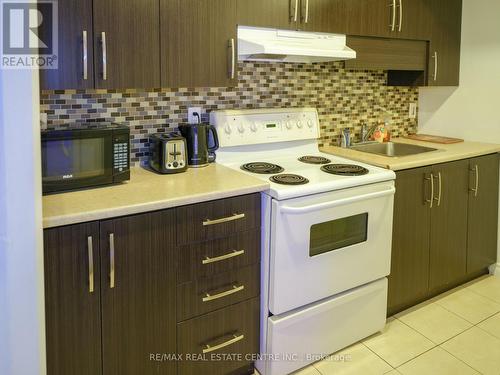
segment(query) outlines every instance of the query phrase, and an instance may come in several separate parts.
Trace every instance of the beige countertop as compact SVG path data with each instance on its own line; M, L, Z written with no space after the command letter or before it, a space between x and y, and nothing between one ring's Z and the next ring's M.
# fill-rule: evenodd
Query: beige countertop
M212 164L207 167L198 169L189 169L184 173L165 175L157 174L139 167L131 168L131 180L121 184L58 194L43 196L43 227L47 228L146 212L212 200L264 191L269 188L269 183L217 164Z
M392 142L414 144L437 149L438 150L414 155L398 157L389 157L343 148L331 146L321 148L321 151L343 157L396 171L452 161L500 152L500 145L487 143L469 142L468 141L454 144L441 144L412 140L404 138L395 138Z

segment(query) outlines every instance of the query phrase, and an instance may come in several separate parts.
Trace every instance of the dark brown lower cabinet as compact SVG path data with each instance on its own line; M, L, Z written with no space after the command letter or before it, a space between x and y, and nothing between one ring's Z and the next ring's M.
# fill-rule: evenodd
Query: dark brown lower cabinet
M389 279L388 314L391 315L486 272L488 267L496 261L498 221L499 169L499 155L495 154L485 156L397 172L395 197L391 272Z
M499 162L499 155L495 154L476 158L470 159L469 164L470 182L468 206L468 231L467 254L467 273L470 274L480 272L496 262L497 254L498 220Z
M175 361L151 361L151 355L158 353L175 353L175 267L174 263L175 249L175 210L163 211L103 221L100 228L101 246L102 324L103 373L116 375L159 374L169 375L175 373Z
M445 289L449 286L455 286L456 282L465 276L466 272L467 230L468 164L468 159L437 165L432 168L435 195L433 207L431 211L429 289L431 293Z
M429 281L429 269L430 223L431 213L429 200L431 192L430 179L431 167L425 167L397 172L394 208L393 235L391 266L391 272L389 277L388 308L390 314L407 306L416 303L427 296Z
M183 358L178 367L178 375L198 375L202 374L219 375L249 373L252 369L252 356L259 351L259 298L255 298L240 303L178 324L177 329L178 349ZM232 357L235 353L238 357Z
M99 245L99 222L88 223L45 230L44 235L45 296L46 324L47 372L50 375L97 375L102 374L101 339L101 313Z

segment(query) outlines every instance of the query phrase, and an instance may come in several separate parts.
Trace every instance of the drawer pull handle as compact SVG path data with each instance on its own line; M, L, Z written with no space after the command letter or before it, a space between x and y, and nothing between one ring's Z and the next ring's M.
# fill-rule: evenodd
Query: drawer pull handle
M214 220L208 219L207 218L204 222L203 220L203 226L207 226L219 224L233 221L238 220L245 218L245 214L243 213L241 214L233 214L232 216Z
M89 284L89 293L93 293L94 291L94 270L93 249L93 239L90 235L87 239L88 243L88 258L89 266L88 270Z
M205 354L218 350L236 343L244 339L246 337L242 334L238 336L233 334L233 338L225 342L218 345L212 346L208 344L207 343L203 349L202 348L202 353Z
M110 233L109 236L110 247L109 251L110 255L110 270L109 274L110 286L111 289L115 287L115 248L114 237L114 233Z
M227 254L212 258L211 258L207 256L203 261L202 259L202 264L204 265L218 262L232 258L243 255L245 252L245 250L241 250L237 251L238 250L233 250L232 252Z
M202 298L202 302L207 302L222 298L242 291L244 290L244 285L238 286L234 285L231 287L233 288L226 291L213 295L209 294L211 293L206 293L206 296Z
M474 193L474 197L476 197L478 196L479 186L479 169L478 165L474 165L476 166L470 171L474 172L475 176L475 187L471 189L469 190Z

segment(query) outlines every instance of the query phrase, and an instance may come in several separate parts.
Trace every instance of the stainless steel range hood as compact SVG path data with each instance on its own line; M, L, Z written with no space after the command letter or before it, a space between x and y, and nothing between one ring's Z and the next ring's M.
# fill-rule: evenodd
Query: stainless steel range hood
M246 61L262 61L281 62L308 63L347 60L356 58L356 52L346 46L346 35L272 29L238 26L238 52L239 60Z

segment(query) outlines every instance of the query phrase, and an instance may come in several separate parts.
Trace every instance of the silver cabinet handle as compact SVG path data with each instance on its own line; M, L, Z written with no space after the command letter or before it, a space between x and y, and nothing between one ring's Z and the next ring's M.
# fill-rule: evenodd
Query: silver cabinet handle
M430 203L430 207L431 209L433 208L434 198L434 176L431 172L430 177L425 178L426 181L430 181L431 192L430 197L432 198L428 199L424 199L426 203Z
M433 80L436 81L437 81L438 73L438 53L439 52L435 51L433 56L434 62L434 75Z
M305 4L306 4L305 8L305 12L304 23L306 23L306 25L309 21L309 0L305 0Z
M102 54L102 61L103 67L102 76L103 80L107 80L107 56L106 37L106 33L104 32L101 33Z
M240 335L233 335L233 338L225 342L218 345L210 346L212 345L206 344L205 346L202 350L202 353L205 354L218 350L231 345L240 341L244 339L246 337L242 334Z
M396 0L392 0L392 4L388 4L390 5L388 6L392 8L392 21L390 25L389 26L391 30L391 31L395 31L396 23Z
M245 252L245 250L241 250L237 251L238 250L233 250L232 252L227 254L212 258L208 257L208 255L205 259L201 260L203 265L214 263L233 258L239 256L243 255Z
M231 51L231 62L230 75L230 79L235 79L236 59L235 43L235 39L233 38L231 38L229 43Z
M110 251L110 270L109 274L110 284L110 288L114 288L115 286L115 252L114 235L112 232L110 235L109 233Z
M433 198L436 202L437 200L437 204L438 208L441 204L442 194L442 176L440 172L438 174L438 196L437 198Z
M89 293L93 293L94 291L94 271L93 250L93 240L92 236L87 237L88 251L88 260L89 264L88 267L89 287Z
M399 0L399 24L398 31L400 32L402 31L403 15L403 0Z
M295 4L294 8L293 9L293 16L291 16L291 19L294 21L292 22L297 22L298 20L298 11L299 3L298 5L299 0L291 0L291 2Z
M245 287L242 285L239 286L233 285L232 288L226 291L213 295L209 294L211 293L206 293L206 296L202 298L202 302L207 302L219 299L239 292L243 291Z
M233 221L238 220L245 218L245 214L243 213L241 214L233 214L232 216L219 219L211 220L212 219L207 219L204 221L203 222L203 226L207 226L219 224Z
M474 197L476 197L478 196L479 184L479 170L478 165L474 165L476 166L470 170L475 173L475 187L469 190L472 192L474 192Z
M83 30L82 34L83 52L83 79L86 80L88 79L88 46L87 31Z

